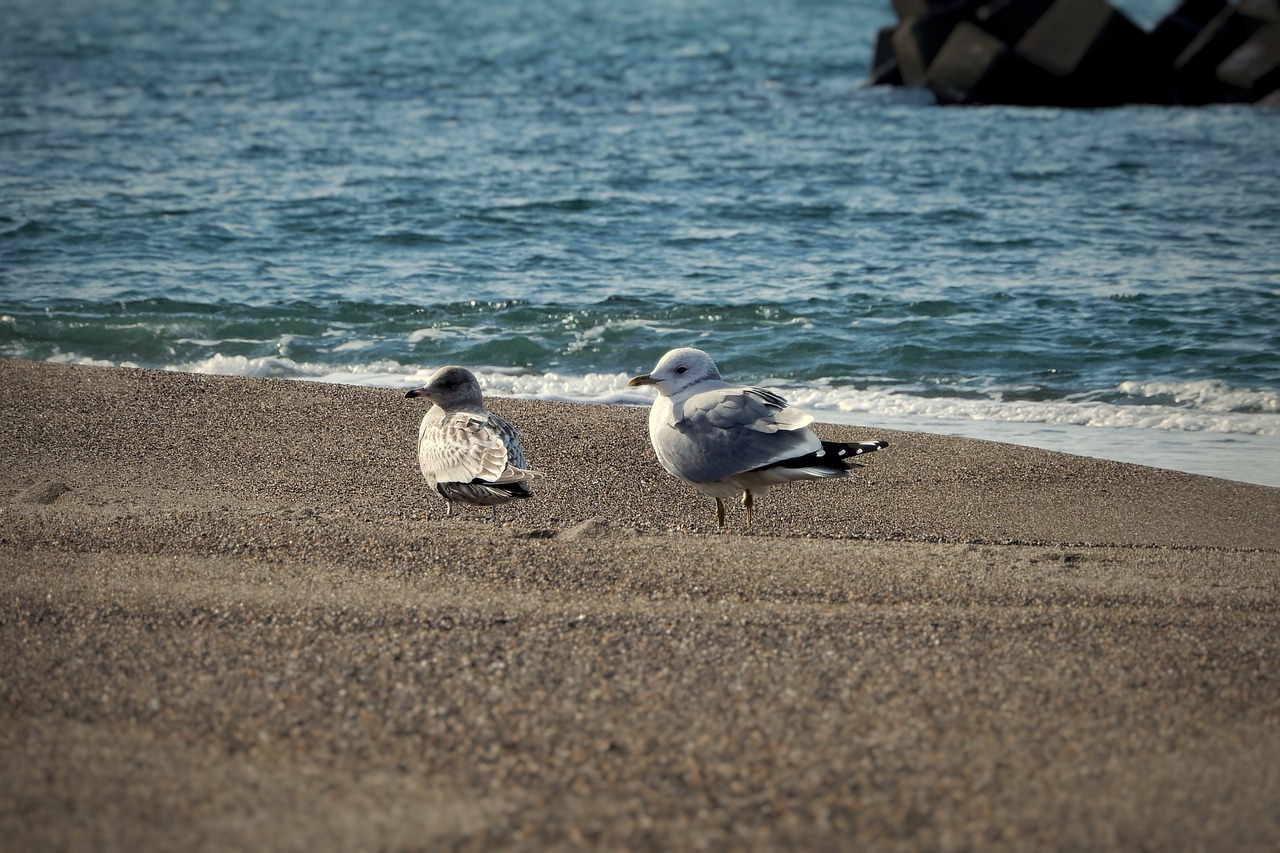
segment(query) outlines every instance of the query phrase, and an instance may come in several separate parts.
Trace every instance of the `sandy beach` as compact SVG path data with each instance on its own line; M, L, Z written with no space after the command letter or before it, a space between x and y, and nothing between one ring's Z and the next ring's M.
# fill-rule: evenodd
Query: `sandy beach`
M530 465L546 473L528 502L446 514L417 471L413 444L426 404L393 390L0 360L0 596L0 839L5 850L875 849L1275 850L1280 843L1280 490L963 438L821 425L823 437L889 440L850 481L797 484L760 501L751 530L735 506L725 532L716 530L714 502L666 476L649 451L644 409L493 399L489 406L520 425Z

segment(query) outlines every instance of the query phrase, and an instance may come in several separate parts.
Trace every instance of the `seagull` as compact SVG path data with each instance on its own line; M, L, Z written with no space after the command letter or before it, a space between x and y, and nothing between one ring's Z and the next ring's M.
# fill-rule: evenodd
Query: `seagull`
M406 398L425 397L434 404L422 419L418 439L418 461L425 480L446 500L446 515L451 515L454 501L490 507L496 520L496 505L533 496L527 482L542 475L527 468L515 426L505 419L485 410L479 382L469 370L456 366L446 366L439 369L424 386L407 391Z
M763 388L735 386L724 381L708 353L690 347L667 351L651 373L631 378L628 387L652 385L659 393L650 410L649 427L651 441L659 463L670 474L716 500L718 526L725 527L725 500L741 495L749 528L755 497L764 497L772 487L792 481L848 477L857 465L852 459L889 446L880 440L851 443L821 441L809 427L814 418L789 405L783 397Z

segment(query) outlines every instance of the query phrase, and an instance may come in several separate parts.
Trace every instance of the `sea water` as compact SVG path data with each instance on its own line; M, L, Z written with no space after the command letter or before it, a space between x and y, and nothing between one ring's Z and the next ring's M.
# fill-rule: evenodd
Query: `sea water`
M0 357L410 388L446 362L472 367L490 394L642 405L649 397L624 383L671 347L693 345L712 353L726 377L776 388L824 421L976 436L1280 486L1280 112L1242 106L1089 110L939 107L921 91L865 87L876 29L895 20L887 0L764 2L418 2L7 0L0 35ZM1147 29L1168 9L1155 0L1118 4Z

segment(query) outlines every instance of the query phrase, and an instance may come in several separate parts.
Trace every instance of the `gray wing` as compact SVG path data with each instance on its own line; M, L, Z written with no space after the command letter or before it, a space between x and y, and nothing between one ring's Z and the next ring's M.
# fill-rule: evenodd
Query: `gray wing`
M784 398L767 390L755 388L715 389L694 395L673 410L671 419L655 444L655 449L664 466L691 482L700 483L712 482L821 449L821 443L808 427L813 419L804 412L789 407Z

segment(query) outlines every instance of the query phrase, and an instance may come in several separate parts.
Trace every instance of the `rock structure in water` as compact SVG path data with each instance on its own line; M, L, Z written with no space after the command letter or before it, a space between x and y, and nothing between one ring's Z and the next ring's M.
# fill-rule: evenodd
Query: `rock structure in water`
M1213 103L1256 103L1280 108L1280 0L1184 0L1148 33L1104 0L891 0L900 23L879 31L869 84L928 88L942 104L990 104L1103 107L1134 103L1201 105Z

